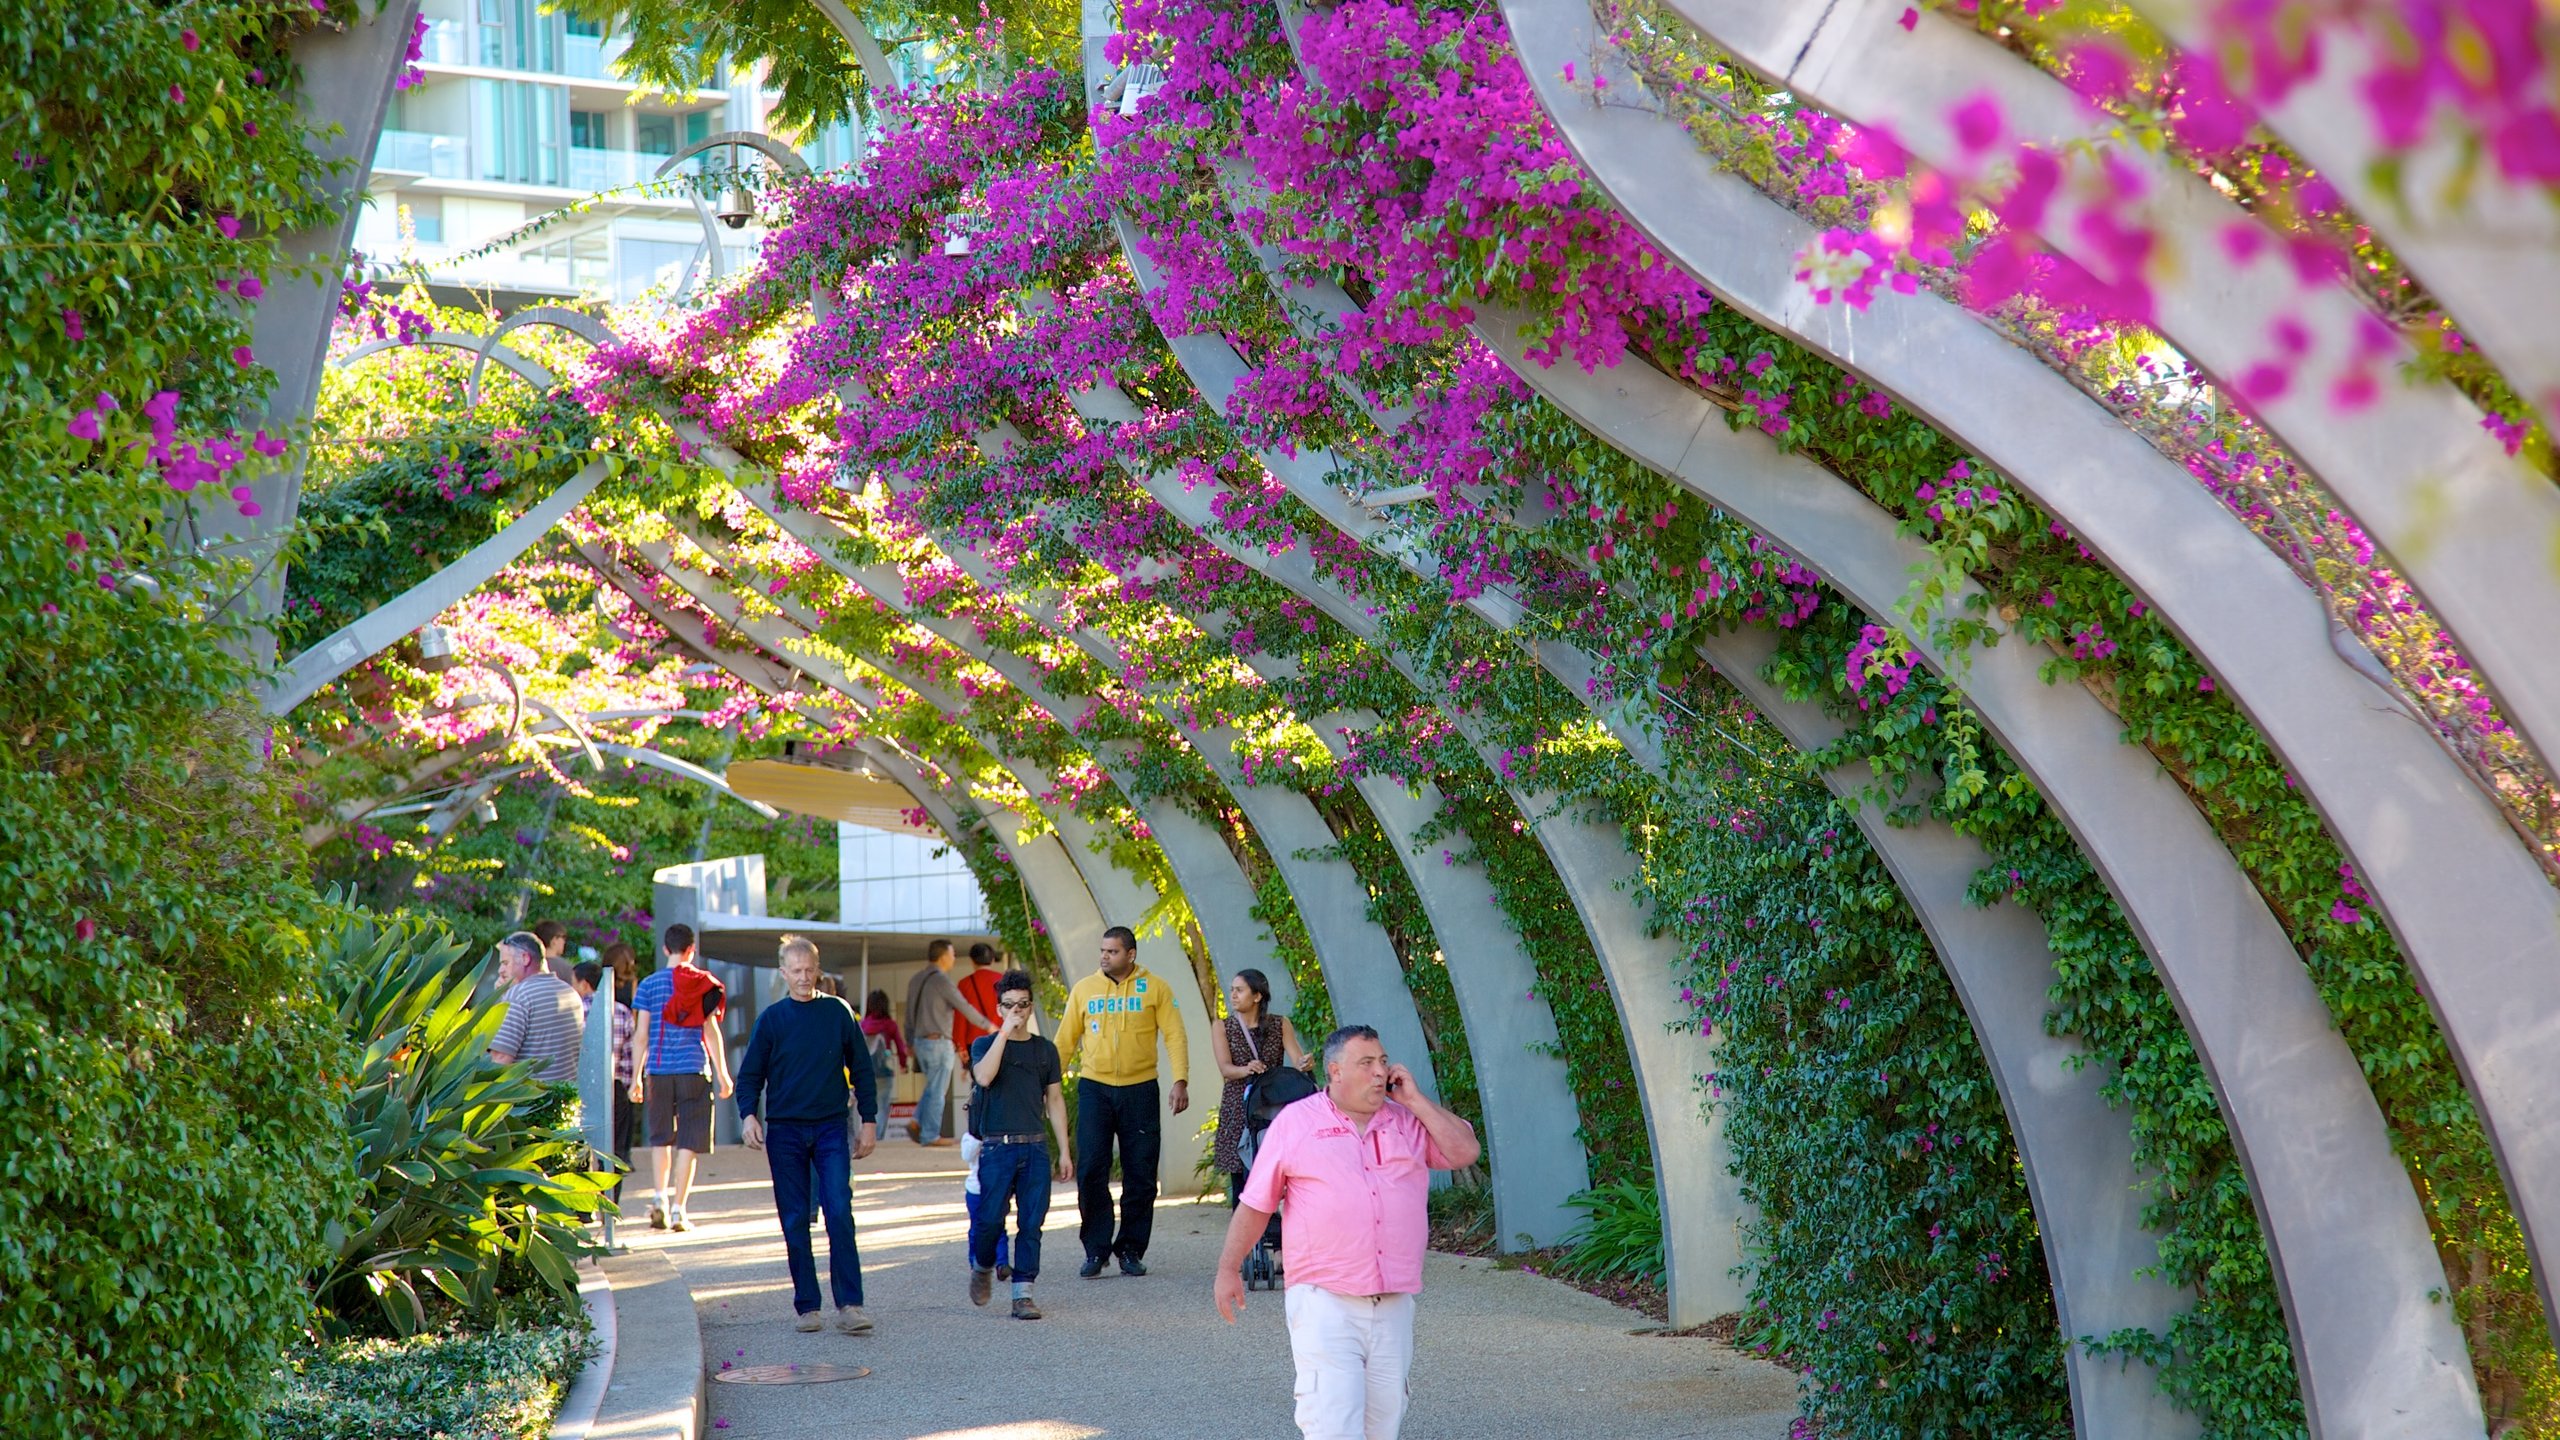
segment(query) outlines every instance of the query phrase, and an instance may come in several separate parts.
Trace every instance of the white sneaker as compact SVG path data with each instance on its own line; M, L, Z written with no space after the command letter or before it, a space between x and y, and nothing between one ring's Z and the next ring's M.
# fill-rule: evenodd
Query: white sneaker
M673 1231L684 1232L693 1228L684 1208L679 1204L673 1208L669 1217L668 1228Z
M819 1332L825 1324L821 1312L812 1311L798 1314L795 1329L803 1333Z
M873 1323L863 1312L859 1306L839 1306L836 1312L836 1329L848 1335L867 1335L873 1331Z

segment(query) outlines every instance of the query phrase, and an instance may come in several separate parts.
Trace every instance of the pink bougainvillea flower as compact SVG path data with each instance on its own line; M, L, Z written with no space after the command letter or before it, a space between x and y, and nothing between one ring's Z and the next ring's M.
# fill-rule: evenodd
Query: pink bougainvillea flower
M254 275L243 275L237 282L237 292L242 299L254 301L262 297L264 284Z
M253 138L259 134L259 128L255 121L245 121L243 127L245 136Z
M77 309L66 309L61 311L66 340L78 343L86 338L85 320Z
M97 578L97 582L100 588L111 591L117 589L117 583L114 576L109 573L101 573Z
M1961 146L1969 155L1979 155L1991 149L1999 140L2004 130L2004 117L1996 98L1985 91L1958 105L1949 115L1949 121Z
M2330 919L2341 924L2358 924L2364 919L2361 913L2345 900L2341 899L2333 904L2330 913Z
M201 49L201 39L195 30L189 28L182 30L180 38L183 48L191 53Z
M2497 131L2491 145L2501 169L2512 178L2547 184L2560 183L2560 116L2546 108L2536 108L2516 117Z
M169 88L169 97L173 103L182 105L185 101L185 96L181 86L174 83Z
M83 531L73 530L65 533L63 544L76 553L88 550L88 542Z
M1868 180L1896 179L1907 172L1908 156L1889 131L1880 125L1859 128L1836 152L1839 159Z
M75 939L81 943L87 943L95 937L97 926L90 917L83 916L76 920L72 928Z
M240 223L236 216L225 214L216 218L216 228L227 238L237 238L240 233Z
M95 409L83 409L75 414L66 424L66 431L72 437L93 442L101 438L100 415Z
M2093 104L2122 99L2132 88L2133 72L2130 60L2122 49L2107 41L2092 41L2075 47L2068 52L2065 63L2065 78L2074 91Z
M2246 138L2253 119L2246 106L2227 90L2217 68L2210 62L2188 57L2179 64L2174 76L2180 92L2169 122L2171 132L2181 143L2207 157L2220 156L2238 147Z
M1897 22L1906 32L1915 32L1919 17L1917 8L1907 6Z
M234 348L231 353L231 357L236 365L245 368L254 363L254 356L249 346L243 345Z
M257 431L251 447L260 454L272 457L281 456L289 447L289 442L279 437L271 436L262 429Z

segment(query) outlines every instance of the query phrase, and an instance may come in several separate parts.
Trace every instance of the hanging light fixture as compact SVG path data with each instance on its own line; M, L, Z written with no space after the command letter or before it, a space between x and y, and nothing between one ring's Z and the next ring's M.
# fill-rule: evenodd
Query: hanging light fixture
M725 191L722 205L717 213L720 222L732 230L743 229L755 216L754 194L744 185L739 166L738 147L733 144L729 147L730 169L733 179Z
M450 633L446 627L430 623L417 631L421 668L430 672L442 672L452 669L456 659Z

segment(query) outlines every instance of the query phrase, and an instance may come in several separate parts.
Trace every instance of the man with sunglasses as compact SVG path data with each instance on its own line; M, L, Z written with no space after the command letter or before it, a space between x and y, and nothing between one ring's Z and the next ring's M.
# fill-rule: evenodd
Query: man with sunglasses
M973 1041L970 1051L971 1076L981 1089L971 1108L970 1127L982 1143L978 1155L979 1203L970 1228L970 1300L983 1307L991 1298L997 1250L1009 1200L1017 1215L1012 1261L1012 1317L1028 1321L1043 1318L1031 1292L1039 1270L1042 1232L1053 1184L1068 1179L1069 1132L1063 1101L1061 1060L1055 1044L1033 1031L1033 985L1028 973L1016 970L1005 973L997 984L998 1030ZM1058 1141L1053 1156L1042 1128L1044 1114Z

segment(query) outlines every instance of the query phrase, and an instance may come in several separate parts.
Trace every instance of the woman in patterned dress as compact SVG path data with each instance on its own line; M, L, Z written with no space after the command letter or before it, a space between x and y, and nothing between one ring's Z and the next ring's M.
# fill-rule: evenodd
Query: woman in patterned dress
M1266 976L1257 969L1241 969L1227 987L1228 1013L1214 1057L1225 1082L1217 1120L1213 1166L1228 1177L1231 1209L1235 1204L1246 1174L1239 1147L1244 1134L1244 1095L1251 1081L1281 1062L1305 1071L1312 1062L1286 1016L1270 1012L1271 990Z

